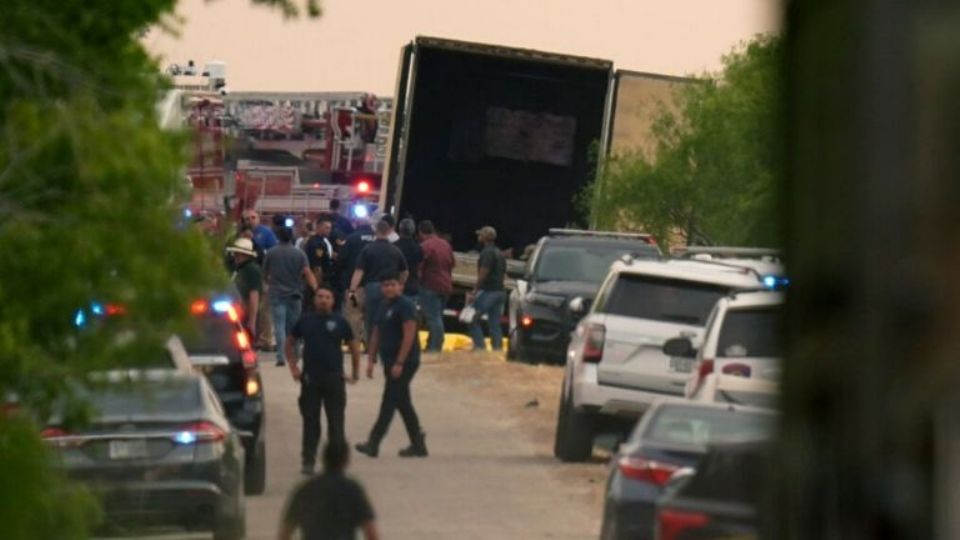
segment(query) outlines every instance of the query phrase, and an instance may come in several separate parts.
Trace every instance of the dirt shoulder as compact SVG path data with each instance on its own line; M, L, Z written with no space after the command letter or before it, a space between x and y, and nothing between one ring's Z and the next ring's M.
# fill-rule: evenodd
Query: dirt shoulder
M598 509L602 507L604 485L607 475L608 452L596 449L592 461L582 464L565 464L553 458L553 444L563 373L562 366L524 364L505 361L502 356L488 353L456 352L436 356L424 356L424 363L441 381L470 389L473 396L498 405L503 410L506 420L516 425L516 431L533 442L537 457L556 465L554 473L565 481L580 485L585 495Z

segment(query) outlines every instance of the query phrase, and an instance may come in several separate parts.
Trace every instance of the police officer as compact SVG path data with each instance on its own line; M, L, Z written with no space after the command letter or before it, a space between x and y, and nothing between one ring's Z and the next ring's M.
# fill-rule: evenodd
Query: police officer
M314 311L304 314L294 326L285 344L292 377L301 383L299 406L303 422L302 431L302 471L304 475L312 475L315 464L321 429L320 410L324 409L328 424L328 441L345 443L345 432L344 423L346 400L345 382L354 383L358 380L360 356L359 343L346 320L339 314L333 312L334 302L334 292L327 286L320 286L314 296ZM352 363L351 377L347 378L344 372L342 344L349 344ZM296 354L295 340L303 340L303 370L299 367Z
M399 451L400 457L428 457L428 452L417 414L412 403L410 385L420 365L420 349L416 343L418 326L416 307L412 300L402 295L403 287L398 274L382 274L379 282L384 299L375 318L376 323L371 336L367 369L367 377L372 377L378 354L383 363L385 382L379 414L367 441L356 445L356 450L371 457L377 457L380 443L386 434L395 412L399 410L412 445Z
M396 275L401 283L405 283L408 272L408 267L402 252L390 242L389 235L394 231L388 220L379 220L375 226L376 239L361 251L356 264L348 294L348 298L354 295L358 288L363 287L364 295L364 322L368 339L369 339L381 301L381 288L380 283L384 275Z

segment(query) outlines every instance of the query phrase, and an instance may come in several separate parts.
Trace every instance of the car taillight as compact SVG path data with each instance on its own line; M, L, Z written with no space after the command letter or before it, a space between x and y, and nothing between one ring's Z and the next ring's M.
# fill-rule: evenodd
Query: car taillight
M250 375L247 379L245 385L245 393L247 397L259 395L260 391L260 383L258 379L255 375Z
M661 540L678 540L683 533L704 528L709 522L709 517L705 514L694 512L688 512L664 509L658 512L658 533L657 537Z
M206 421L201 421L184 427L175 433L173 437L174 442L185 445L190 444L206 442L219 442L226 439L227 433L221 428L212 422Z
M249 336L247 335L246 331L241 329L236 332L235 337L237 344L238 348L244 351L251 349Z
M632 479L662 487L666 485L675 471L680 467L674 465L645 459L641 457L631 456L622 456L618 462L618 467L621 473L625 476Z
M43 439L49 444L60 447L77 447L82 445L86 440L73 434L59 427L51 426L42 430L40 434Z
M738 376L746 378L750 378L752 374L752 370L750 366L742 363L731 363L723 366L722 371L723 374L728 375Z
M251 349L244 349L241 354L243 363L246 368L254 368L258 365L256 352Z
M584 362L598 363L602 360L605 337L605 327L601 324L592 323L585 326L584 344L582 357Z
M533 326L534 322L533 318L529 316L525 316L521 317L521 326L525 328L529 328L529 327Z

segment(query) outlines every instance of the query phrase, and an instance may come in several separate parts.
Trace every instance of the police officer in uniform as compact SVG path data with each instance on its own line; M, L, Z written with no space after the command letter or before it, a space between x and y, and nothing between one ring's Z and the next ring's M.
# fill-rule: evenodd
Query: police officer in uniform
M285 345L292 377L301 383L299 405L303 423L302 430L302 473L307 476L313 474L321 431L320 410L324 409L328 425L328 441L346 444L345 433L346 382L353 384L358 380L360 353L359 343L344 317L334 312L334 293L328 286L320 286L314 296L314 311L304 314L294 326ZM349 344L353 369L349 378L344 374L342 344ZM303 340L303 369L301 370L296 354L295 340Z
M428 457L428 452L417 414L412 403L410 385L420 365L420 347L416 344L418 324L416 307L412 300L402 295L403 285L398 274L382 274L379 280L383 299L376 317L370 341L367 374L372 377L378 354L383 363L385 382L379 415L367 441L356 446L356 450L371 457L377 457L380 443L386 434L395 412L399 410L412 445L399 451L400 457Z

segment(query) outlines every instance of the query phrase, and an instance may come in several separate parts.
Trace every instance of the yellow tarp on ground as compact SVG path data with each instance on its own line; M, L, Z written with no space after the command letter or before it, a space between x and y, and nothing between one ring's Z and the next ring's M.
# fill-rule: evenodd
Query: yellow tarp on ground
M444 339L442 349L444 352L459 351L465 351L472 350L473 346L472 339L467 335L455 333L446 333ZM428 332L424 331L419 331L419 338L422 349L426 347L428 336ZM485 340L486 346L486 350L491 350L491 343L489 338ZM509 341L505 338L503 340L503 350L506 350Z

